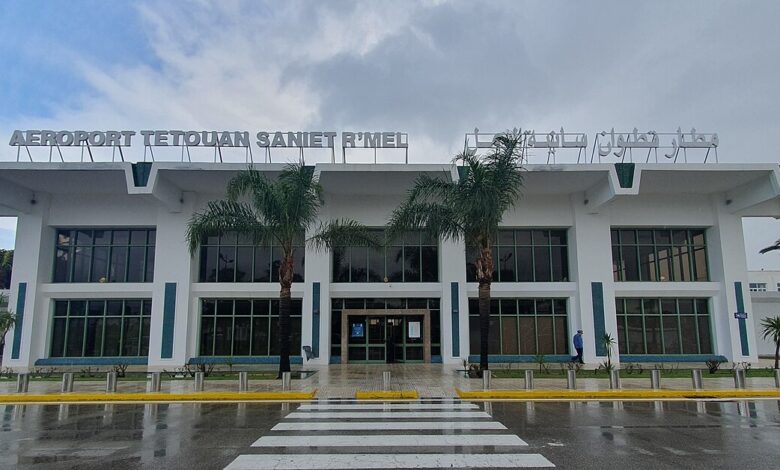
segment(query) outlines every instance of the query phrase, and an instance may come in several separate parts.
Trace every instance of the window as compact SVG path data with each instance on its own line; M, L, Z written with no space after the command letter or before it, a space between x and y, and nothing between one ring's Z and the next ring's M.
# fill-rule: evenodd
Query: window
M224 299L201 299L200 345L199 350L201 356L278 356L280 352L279 299ZM299 355L301 348L301 323L302 303L301 299L293 299L290 313L291 347L290 351L292 355Z
M200 253L199 282L255 282L262 283L279 281L279 268L282 258L282 250L278 244L271 245L265 244L256 246L251 236L237 234L233 232L227 232L221 235L208 236L201 242ZM293 282L304 282L304 238L302 234L294 240L293 251Z
M767 290L767 283L749 283L749 291L754 292L766 292ZM780 290L780 284L778 284L778 290Z
M617 298L616 302L619 352L623 354L663 354L667 355L692 354L712 354L712 345L708 298Z
M50 357L143 357L148 355L148 349L151 314L151 299L89 299L87 300L55 300L50 350Z
M671 281L682 282L709 281L706 252L705 231L701 229L621 229L611 229L612 247L613 273L615 281L628 281L661 282Z
M494 270L493 275L493 281L500 282L565 282L569 280L569 274L566 230L530 229L517 230L503 229L498 231L494 240L493 251ZM476 268L474 262L478 255L478 250L473 247L469 247L466 254L467 270L467 281L476 282Z
M437 241L418 231L407 233L399 239L391 242L383 248L376 248L365 246L346 246L333 248L332 276L333 282L355 283L376 282L438 282L439 266ZM381 242L384 238L384 230L373 230L374 237Z
M57 229L53 282L63 283L112 282L153 282L156 233L156 229L134 228L132 229Z
M331 299L331 356L341 357L341 326L342 310L347 309L426 309L430 310L431 334L431 356L441 356L441 333L440 300L435 298L393 298L389 299L361 298L353 299Z
M569 354L567 316L567 303L565 298L511 298L509 299L491 299L490 330L488 348L488 355L506 355ZM469 299L469 321L470 349L472 354L478 354L480 350L480 325L478 299Z

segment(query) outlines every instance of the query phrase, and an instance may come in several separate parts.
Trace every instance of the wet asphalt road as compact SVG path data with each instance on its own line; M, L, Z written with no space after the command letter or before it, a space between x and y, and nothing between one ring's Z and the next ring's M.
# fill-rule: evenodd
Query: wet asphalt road
M780 468L780 401L730 402L689 402L494 403L478 406L530 445L523 452L541 454L558 468L628 468L632 469L689 468ZM294 404L221 404L0 406L0 468L61 469L224 468L241 454L286 453L286 448L257 449L249 446L299 406ZM498 446L469 446L457 448L395 448L395 452L412 453L482 452L508 452ZM282 434L292 440L304 432L288 431ZM296 452L322 453L322 448L303 448ZM354 448L345 447L328 452L357 452ZM438 433L461 434L467 431L447 430ZM380 430L364 432L369 435Z

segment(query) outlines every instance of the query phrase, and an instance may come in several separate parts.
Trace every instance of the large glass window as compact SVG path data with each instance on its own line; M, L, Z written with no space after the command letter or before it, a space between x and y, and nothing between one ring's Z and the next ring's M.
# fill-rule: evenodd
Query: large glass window
M200 339L199 352L201 356L276 356L280 355L279 299L201 299ZM299 355L301 348L301 325L302 303L301 299L293 299L290 316L291 332L291 355Z
M511 298L507 299L491 299L490 325L488 345L488 355L507 355L568 354L567 300L563 298ZM480 327L478 299L469 299L469 321L470 349L473 355L480 352Z
M619 350L621 354L712 354L712 343L708 298L618 298L616 304Z
M50 348L50 357L135 357L148 355L149 336L151 316L151 299L89 299L87 300L55 300Z
M493 252L494 269L493 274L493 282L565 282L569 280L569 274L567 246L567 234L565 229L552 230L548 229L500 229L494 239ZM478 255L478 250L473 247L469 247L466 254L467 272L467 281L476 282L476 268L474 263Z
M347 246L334 248L333 253L332 274L333 282L351 282L355 283L374 282L437 282L439 273L438 244L436 240L427 236L423 232L416 231L407 233L399 239L392 241L383 248L376 248L365 246ZM379 242L384 242L384 230L374 230L374 236Z
M57 229L53 282L153 282L156 230L143 228L133 228L131 229Z
M200 254L199 282L259 282L279 282L279 268L282 258L282 251L280 246L276 244L272 245L266 244L258 245L254 244L251 236L239 235L234 232L227 232L222 235L207 236L201 243ZM293 270L293 282L304 282L304 238L302 234L294 241Z
M355 299L331 299L331 355L337 357L341 356L341 327L342 311L346 309L399 309L403 310L410 309L426 309L430 310L431 334L431 356L441 356L441 326L440 303L439 299L433 298L408 298L404 299L390 298L386 299L362 298Z
M613 272L615 281L648 281L653 282L680 281L684 282L709 280L707 263L705 233L704 229L657 229L653 228L639 229L628 229L620 228L611 230L612 246Z

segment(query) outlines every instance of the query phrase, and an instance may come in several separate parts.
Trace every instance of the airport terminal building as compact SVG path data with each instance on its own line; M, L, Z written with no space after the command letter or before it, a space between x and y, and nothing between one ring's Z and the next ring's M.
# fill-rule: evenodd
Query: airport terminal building
M556 163L527 163L522 201L505 216L495 238L489 353L491 362L531 362L542 353L548 362L567 362L574 353L570 338L579 329L585 330L584 361L596 366L606 354L599 338L609 332L617 341L616 359L622 362L701 362L714 357L736 362L757 360L756 332L753 325L741 218L780 215L780 171L777 165L760 164L620 162ZM278 362L278 246L256 246L234 232L207 238L193 257L184 241L188 221L209 201L223 198L226 182L247 163L175 161L115 162L24 161L0 162L0 216L17 216L16 247L9 306L17 313L17 326L8 334L2 366L22 370L46 366L127 364L160 371L200 362L259 364ZM422 233L411 233L383 249L349 246L322 252L307 246L301 233L293 285L293 362L330 363L445 362L475 361L479 350L477 291L469 249L463 243L430 239ZM348 163L334 161L312 164L325 193L321 219L352 218L381 232L389 217L419 174L457 180L461 169L450 164ZM253 163L255 168L272 178L283 168L283 163Z

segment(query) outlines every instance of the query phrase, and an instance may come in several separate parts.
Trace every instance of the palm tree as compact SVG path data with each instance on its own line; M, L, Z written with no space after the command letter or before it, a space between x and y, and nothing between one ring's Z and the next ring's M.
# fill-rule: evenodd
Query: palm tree
M761 324L763 327L763 340L771 339L775 344L775 361L774 368L778 370L780 359L780 315L775 317L768 317L763 319Z
M475 151L466 150L455 157L453 162L464 167L460 178L454 182L424 174L420 175L402 203L392 214L388 229L388 238L395 238L410 230L424 230L432 237L445 240L464 240L469 252L475 250L476 279L479 285L480 343L480 370L488 370L488 355L489 319L492 275L494 263L492 251L493 242L504 214L518 202L523 184L524 134L516 130L496 137L486 155L477 155Z
M323 204L322 189L312 167L307 167L302 164L289 164L273 182L253 168L240 172L228 182L225 200L210 201L204 210L195 214L189 223L186 236L191 254L195 254L205 236L233 232L251 237L256 244L273 243L281 246L282 258L278 270L280 287L279 330L280 357L279 374L290 371L290 332L291 288L295 256L303 256L295 250L294 243L302 234L306 234L315 222L320 208ZM352 220L335 220L319 226L315 235L306 241L317 249L331 248L335 245L366 244L372 245L376 242L365 227Z
M764 248L758 253L763 254L771 251L780 250L780 240L777 240L774 244Z

